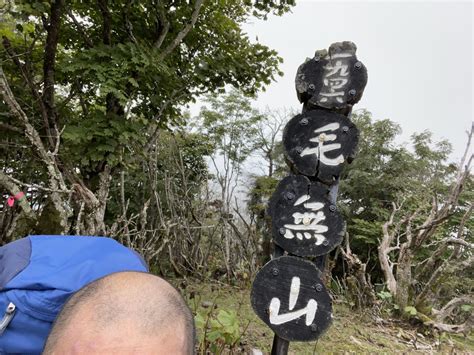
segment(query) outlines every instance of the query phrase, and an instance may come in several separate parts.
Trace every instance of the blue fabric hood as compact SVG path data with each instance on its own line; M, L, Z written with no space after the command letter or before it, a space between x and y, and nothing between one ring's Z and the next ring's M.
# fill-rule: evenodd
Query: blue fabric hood
M0 337L0 353L37 353L41 352L53 321L66 301L72 294L86 285L100 278L117 272L128 271L148 272L147 268L142 258L136 253L110 238L104 237L78 236L53 236L43 235L28 237L0 248L0 282L0 318L11 301L16 307L16 313L8 326Z

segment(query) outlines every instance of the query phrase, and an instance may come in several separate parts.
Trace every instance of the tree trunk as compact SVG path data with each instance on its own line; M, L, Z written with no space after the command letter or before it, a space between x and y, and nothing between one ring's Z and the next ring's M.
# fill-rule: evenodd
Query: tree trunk
M397 291L397 282L393 273L393 264L390 263L389 254L391 250L391 244L394 238L394 233L390 233L389 228L393 223L393 219L396 211L398 210L395 204L393 204L393 211L389 221L385 223L382 227L383 233L383 237L381 242L378 248L378 256L381 268L384 274L388 289L391 294L395 295Z
M412 274L411 270L413 259L412 255L411 250L402 246L398 260L398 263L396 273L396 291L394 295L394 299L396 304L403 310L406 306L411 305L410 293L412 282Z
M349 267L350 275L347 279L352 295L355 299L356 308L372 307L376 302L376 296L368 274L367 273L366 268L367 264L362 262L358 256L352 252L349 243L349 237L346 233L346 242L345 251L343 247L339 248L343 256Z

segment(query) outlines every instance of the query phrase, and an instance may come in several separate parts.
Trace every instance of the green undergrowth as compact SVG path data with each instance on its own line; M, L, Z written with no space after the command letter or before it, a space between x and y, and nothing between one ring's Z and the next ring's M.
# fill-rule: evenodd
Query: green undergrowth
M363 311L353 311L343 300L335 300L333 307L333 323L327 332L317 341L307 343L295 342L290 343L290 354L322 354L335 353L339 354L350 353L390 354L397 353L409 354L414 353L441 353L470 354L474 353L474 334L465 337L461 335L443 334L436 335L420 334L421 330L394 319L376 319ZM268 355L271 349L273 334L270 330L254 313L250 304L250 289L233 286L221 283L208 283L186 280L171 280L181 290L191 308L195 314L200 348L198 354L214 353L221 354L251 353L251 349L257 349Z

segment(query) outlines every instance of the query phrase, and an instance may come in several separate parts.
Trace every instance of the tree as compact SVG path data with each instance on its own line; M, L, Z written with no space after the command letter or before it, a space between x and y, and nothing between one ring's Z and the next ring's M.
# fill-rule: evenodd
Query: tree
M261 168L263 174L253 174L251 187L248 193L248 197L247 208L249 212L251 221L255 224L261 245L260 261L262 265L269 260L272 252L272 238L269 226L270 222L266 215L268 201L273 193L280 179L289 173L284 157L284 150L282 142L282 134L285 124L295 115L294 111L285 109L279 110L269 110L268 108L264 114L265 117L259 123L257 129L257 137L255 145L259 160L257 165L261 166L262 160L267 164L266 170Z
M344 267L336 260L330 264L334 267L334 274L345 278L356 306L372 306L376 299L373 284L383 282L383 277L377 259L377 247L381 232L381 226L385 220L392 200L409 185L405 178L407 173L409 152L395 143L395 139L401 130L397 124L387 119L383 120L373 120L371 113L365 110L358 110L352 114L351 119L359 129L360 135L356 159L344 168L340 181L338 204L343 214L347 224L345 245L337 250L335 257L342 256L348 268L348 273L344 276Z
M208 258L213 248L214 241L211 235L214 228L212 223L207 223L209 211L207 194L208 171L205 157L212 152L212 147L203 136L182 129L174 132L161 132L157 142L149 153L149 158L138 166L131 166L121 172L120 179L111 183L110 198L105 221L110 225L109 233L126 245L140 252L154 271L163 274L171 271L180 276L191 274L197 277L203 276L206 271Z
M206 103L210 106L202 108L196 125L203 135L207 136L210 142L214 142L215 153L210 157L220 190L220 196L224 213L230 212L237 185L241 176L244 163L256 149L255 143L258 132L258 125L264 116L252 107L250 99L235 90L221 97L208 96Z
M8 145L7 160L3 160L2 184L10 193L27 187L30 200L40 195L38 213L22 208L22 216L29 216L31 230L35 230L36 223L49 226L49 230L58 233L104 234L107 228L104 222L111 179L117 178L126 164L136 164L138 155L143 160L155 143L161 129L182 124L181 108L201 94L221 92L225 85L232 85L247 93L254 94L278 74L278 65L281 61L276 52L258 43L251 43L240 27L250 16L265 17L269 13L284 14L294 1L269 2L231 1L136 1L114 2L99 0L94 4L58 0L53 2L32 1L9 3L4 7L0 27L2 39L0 78L0 112L8 113L2 115L1 129L6 132L3 142ZM10 223L9 239L21 236L26 230L15 228L19 223ZM81 213L87 223L77 228L77 217ZM11 161L20 156L22 160L21 167Z
M472 228L474 224L471 218L472 210L472 190L467 190L467 195L462 193L466 186L472 186L472 176L470 172L473 155L470 151L474 125L468 135L466 150L457 168L443 173L444 166L427 162L428 154L432 154L426 144L426 136L415 136L415 153L422 159L418 165L419 179L424 179L421 188L427 192L414 195L401 195L397 201L392 202L392 211L388 220L382 225L383 235L378 248L379 259L389 291L394 295L395 301L402 310L409 306L415 306L418 311L425 315L434 315L435 321L427 320L439 329L460 332L469 331L474 325L474 317L470 316L463 324L449 325L442 323L458 305L474 304L474 299L468 296L453 295L449 302L442 302L443 281L448 277L452 277L462 270L472 273L474 262L472 255L473 244L468 240L472 238ZM432 309L441 304L442 308L439 313Z
M344 172L341 181L339 205L346 217L348 237L345 246L341 251L366 299L373 301L372 281L385 283L396 305L403 311L408 307L415 307L423 321L436 323L439 328L463 331L472 325L472 319L461 325L444 325L438 321L448 318L447 311L452 312L456 306L472 302L466 295L472 292L472 283L456 276L456 272L465 267L469 276L472 268L472 222L470 216L472 209L472 177L470 170L472 155L469 150L470 137L464 157L458 166L446 162L451 150L448 141L433 142L431 133L427 131L412 136L412 150L394 143L399 130L398 126L389 120L373 121L369 112L360 110L351 117L362 132L357 158ZM451 287L442 286L449 278Z
M265 117L259 123L257 129L257 138L255 143L255 147L261 158L266 162L268 167L265 176L272 178L275 173L282 174L281 170L286 169L286 166L283 157L283 147L281 142L283 129L286 124L296 113L295 111L286 109L276 110L267 109L263 114Z
M238 238L242 256L247 254L249 259L255 258L256 249L253 228L247 224L238 207L239 204L235 202L237 188L241 182L242 175L245 162L255 150L259 124L264 117L260 112L252 107L250 99L234 90L220 97L207 97L208 107L203 107L195 125L200 131L199 133L207 137L214 145L214 153L210 157L219 191L219 209L223 223L222 236L224 243L223 249L225 256L227 275L232 275L230 266L236 264L231 260L236 258L235 247L234 235ZM241 221L247 228L247 236L242 235L234 220L234 212L238 215ZM252 261L251 266L256 264Z

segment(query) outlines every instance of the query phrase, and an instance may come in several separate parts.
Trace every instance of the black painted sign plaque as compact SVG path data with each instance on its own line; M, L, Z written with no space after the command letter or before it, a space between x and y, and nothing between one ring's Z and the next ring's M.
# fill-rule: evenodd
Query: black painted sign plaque
M350 163L353 159L356 150L359 134L358 129L346 116L333 112L319 109L308 111L297 115L290 120L285 127L283 134L283 142L286 156L293 169L302 174L309 176L314 176L325 182L332 183L339 175L346 161Z
M281 338L290 341L309 341L317 339L330 325L332 318L332 306L330 297L320 278L320 270L311 262L297 257L283 256L274 259L267 263L258 273L253 284L251 295L252 306L257 315Z
M345 225L342 217L334 204L329 201L329 187L317 182L311 182L307 177L300 175L292 175L284 178L278 185L269 202L268 213L272 221L272 233L274 242L293 255L304 256L317 256L327 254L342 241Z
M331 45L328 51L317 51L314 58L308 60L299 67L295 81L298 99L309 109L320 107L331 109L340 109L356 103L361 99L364 89L367 83L367 69L356 57L356 47L354 43L350 42L339 42Z

